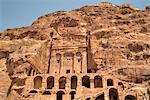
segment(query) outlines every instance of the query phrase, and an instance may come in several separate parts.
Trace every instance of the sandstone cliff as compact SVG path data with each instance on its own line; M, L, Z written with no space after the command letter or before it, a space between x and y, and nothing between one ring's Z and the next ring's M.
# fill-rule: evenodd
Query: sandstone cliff
M77 43L78 45L83 44L82 37L86 37L87 31L90 31L90 51L91 57L90 61L88 68L93 72L98 72L102 73L111 74L123 81L128 82L136 83L145 82L150 82L150 12L147 10L140 10L133 7L127 4L119 6L114 4L108 3L100 3L93 5L89 6L85 6L81 8L70 11L60 11L49 14L42 16L35 20L31 26L24 27L12 29L8 29L1 33L0 34L0 72L1 76L0 87L0 98L6 98L10 91L11 91L11 87L15 84L20 87L20 91L15 91L20 95L24 85L25 78L30 72L31 67L38 73L47 73L49 62L49 57L50 53L49 50L51 46L52 36L52 32L54 41L57 40L57 45L65 45L63 46L71 45Z

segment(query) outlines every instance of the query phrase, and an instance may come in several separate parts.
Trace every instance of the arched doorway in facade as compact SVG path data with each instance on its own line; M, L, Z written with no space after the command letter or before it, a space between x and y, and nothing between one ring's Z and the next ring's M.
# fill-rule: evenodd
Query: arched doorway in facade
M38 92L35 90L31 90L29 93L30 96L35 96Z
M52 89L54 86L54 78L55 77L51 76L47 78L47 89Z
M117 89L113 88L109 89L109 99L112 100L119 100L118 93Z
M85 88L90 88L90 77L88 76L83 76L82 79L82 86L87 87Z
M42 77L40 76L36 76L34 79L34 89L38 89L42 87Z
M91 100L90 96L89 98L86 98L86 100Z
M100 94L102 95L97 96L95 100L104 100L104 94Z
M74 100L75 98L76 91L75 93L75 91L71 91L70 93L71 97L71 100Z
M41 94L44 95L51 95L51 92L49 91L45 91Z
M66 94L62 91L59 91L58 90L57 95L56 99L59 100L63 100L63 95Z
M60 77L59 82L59 89L65 89L66 83L66 77Z
M137 100L135 96L131 95L127 95L125 98L125 100Z
M102 78L99 76L95 76L94 79L94 88L102 88L103 87Z
M77 87L77 76L72 76L71 79L71 89L76 89Z

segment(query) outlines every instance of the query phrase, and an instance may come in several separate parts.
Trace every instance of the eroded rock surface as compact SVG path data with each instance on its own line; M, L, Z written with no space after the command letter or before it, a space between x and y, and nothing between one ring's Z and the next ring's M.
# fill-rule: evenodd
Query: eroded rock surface
M150 16L149 7L146 7L146 10L140 10L131 6L132 5L125 4L120 6L113 4L104 2L89 6L85 6L81 8L66 12L67 11L60 11L45 15L40 17L30 26L12 29L8 29L1 33L0 34L0 75L2 80L0 82L0 98L6 98L10 100L24 100L45 98L44 100L51 98L51 100L54 100L57 90L58 89L54 89L55 93L52 92L52 97L43 97L39 94L43 92L47 85L42 85L42 90L33 89L34 79L35 76L40 76L46 79L47 75L51 75L57 78L61 76L70 77L72 76L70 74L67 76L67 73L72 73L76 75L80 79L83 74L89 75L90 78L95 76L93 75L100 75L105 80L109 79L109 75L113 79L115 84L113 88L117 89L117 94L121 94L121 96L116 98L123 100L123 98L128 98L129 93L134 96L138 95L137 100L149 100L150 82ZM108 93L106 88L101 89L101 93L97 89L93 90L88 90L88 86L83 88L76 89L76 96L73 98L78 100L80 98L84 100L89 97L98 100L100 100L95 98L101 98L102 100L104 91L104 95ZM123 84L123 91L119 89ZM33 92L35 95L38 90L38 95L34 97ZM115 91L110 89L109 92L113 92ZM121 82L118 87L117 82ZM46 84L45 80L42 84ZM60 86L55 85L55 88ZM91 84L92 84L93 80L91 79ZM98 94L102 94L98 97ZM65 97L69 100L69 97ZM67 94L66 90L64 93ZM81 64L78 62L82 62ZM107 98L105 95L105 99Z

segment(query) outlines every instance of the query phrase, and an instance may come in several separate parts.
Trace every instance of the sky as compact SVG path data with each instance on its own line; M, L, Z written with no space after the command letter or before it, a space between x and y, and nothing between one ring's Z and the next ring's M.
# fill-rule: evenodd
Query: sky
M34 21L39 17L46 14L54 12L59 10L63 10L67 11L78 8L82 7L82 6L94 4L100 2L111 2L119 5L127 3L132 5L137 8L142 9L144 9L145 6L150 6L150 0L0 0L0 32L3 31L8 28L14 28L26 26L31 25L33 21Z

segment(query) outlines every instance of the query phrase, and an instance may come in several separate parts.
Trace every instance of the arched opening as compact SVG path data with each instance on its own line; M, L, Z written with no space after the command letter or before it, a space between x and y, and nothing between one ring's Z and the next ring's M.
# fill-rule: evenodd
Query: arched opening
M118 86L120 86L124 84L122 82L118 82Z
M136 97L132 95L127 95L125 98L125 100L136 100Z
M102 88L103 87L102 78L99 76L95 76L94 79L94 88Z
M71 52L66 52L65 54L64 52L64 56L63 67L64 65L66 69L66 73L71 73L73 71L74 73L74 54Z
M44 90L43 95L51 95L50 91L45 91Z
M122 82L118 82L118 86L122 89L124 90L124 86Z
M32 90L28 93L39 93L35 90Z
M37 89L41 88L42 86L42 77L40 76L36 76L34 79L34 88Z
M62 100L63 99L63 95L66 94L62 91L58 91L57 94L57 100Z
M71 89L76 89L77 87L77 77L76 76L72 76L71 79Z
M76 91L75 93L75 91L71 91L70 93L71 97L71 100L74 100L75 98Z
M107 86L113 86L113 80L111 79L107 79Z
M66 81L66 77L60 77L59 82L59 89L65 89Z
M112 100L118 100L118 93L117 89L113 88L112 87L109 91L109 99Z
M76 55L76 63L77 61L76 65L78 69L79 72L82 73L82 54L79 52L77 52Z
M56 54L56 63L58 70L59 68L59 74L61 70L61 54Z
M83 76L82 79L82 86L84 86L88 88L90 88L90 77L88 76Z
M90 97L88 98L85 99L87 100L91 100Z
M47 78L47 89L52 89L54 86L54 78L55 77L51 76Z
M100 94L102 95L97 96L95 100L104 100L104 94Z
M30 96L33 96L37 94L38 92L35 90L31 90L29 93Z

